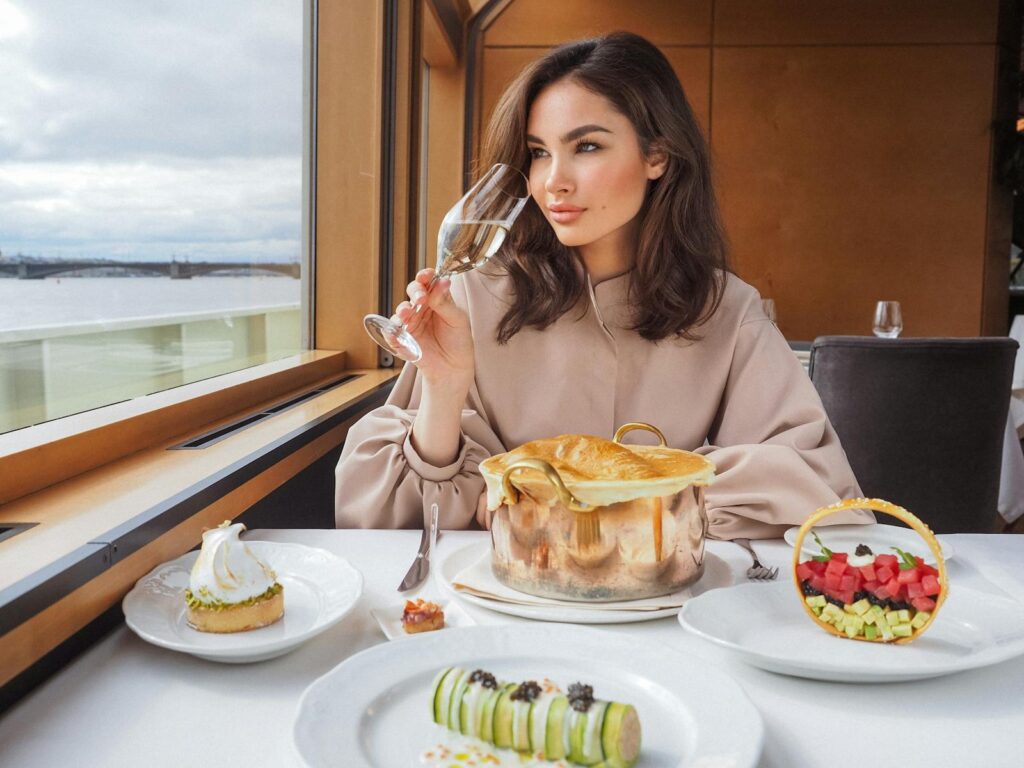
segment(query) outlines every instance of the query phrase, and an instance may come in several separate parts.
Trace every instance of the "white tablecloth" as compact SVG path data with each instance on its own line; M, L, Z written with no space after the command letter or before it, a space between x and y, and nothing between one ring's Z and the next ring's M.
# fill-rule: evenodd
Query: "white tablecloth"
M0 764L25 768L107 766L207 766L253 768L295 765L290 732L301 692L317 678L357 651L386 641L369 612L374 609L400 610L402 598L395 590L420 540L417 531L253 531L253 538L320 546L348 559L365 577L364 593L354 611L340 623L287 656L257 664L236 666L209 662L151 646L124 628L118 629L19 704L0 721ZM837 684L785 677L744 665L729 653L685 632L674 618L605 627L635 637L639 648L651 638L719 667L738 681L762 714L767 729L761 768L898 766L902 768L970 767L1019 768L1024 762L1024 656L988 668L925 681L879 685ZM950 582L978 587L986 584L971 563L995 563L1011 574L1013 590L1024 594L1024 535L957 535L948 537L957 553L949 563ZM723 559L738 579L749 564L748 556L734 543L709 542L709 550ZM786 567L792 550L781 541L754 542L763 562ZM444 532L437 557L473 541L487 542L481 532ZM480 624L529 623L467 604L466 611ZM428 582L421 592L424 596L443 597L439 585Z

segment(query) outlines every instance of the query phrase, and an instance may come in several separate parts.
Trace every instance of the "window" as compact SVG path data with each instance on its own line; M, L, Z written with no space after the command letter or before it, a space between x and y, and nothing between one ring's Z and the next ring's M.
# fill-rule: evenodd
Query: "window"
M0 74L4 95L0 102L0 433L288 356L300 350L305 311L300 277L303 246L303 82L305 33L302 0L178 0L174 3L115 0L93 3L52 0L0 0Z

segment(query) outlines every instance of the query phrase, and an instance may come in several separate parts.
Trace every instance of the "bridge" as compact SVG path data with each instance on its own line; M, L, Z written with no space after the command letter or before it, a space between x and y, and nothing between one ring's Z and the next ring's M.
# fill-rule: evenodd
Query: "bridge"
M15 276L19 279L39 279L68 273L99 269L118 269L142 271L168 276L172 279L186 279L218 272L243 270L275 273L290 276L296 279L300 277L300 264L293 262L284 263L202 262L185 262L181 261L159 262L128 262L56 261L9 262L0 262L0 275L6 274Z

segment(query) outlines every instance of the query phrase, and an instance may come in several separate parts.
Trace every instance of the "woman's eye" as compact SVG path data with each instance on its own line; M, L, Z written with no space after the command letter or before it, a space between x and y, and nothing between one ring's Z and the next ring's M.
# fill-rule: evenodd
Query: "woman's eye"
M590 141L582 141L577 143L576 148L576 152L592 152L597 150L600 148L598 144Z
M547 154L546 150L536 147L532 147L528 149L530 157L534 159L545 157Z

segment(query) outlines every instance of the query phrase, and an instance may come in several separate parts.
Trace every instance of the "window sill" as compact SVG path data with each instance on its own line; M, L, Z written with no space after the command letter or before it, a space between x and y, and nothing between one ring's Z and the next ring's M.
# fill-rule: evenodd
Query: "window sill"
M196 450L167 450L187 437L226 425L238 419L239 402L222 389L207 395L222 403L226 396L233 407L221 410L219 419L196 425L183 434L182 423L150 429L148 447L122 446L121 457L0 506L0 524L35 523L33 527L0 543L0 688L122 599L137 579L162 562L178 556L198 544L202 529L235 517L344 440L349 425L367 409L383 403L398 372L394 370L339 371L336 364L343 354L311 353L315 371L328 374L250 406L247 411L260 410L345 374L358 374L353 379L263 419L234 434ZM95 427L99 431L124 426L115 421ZM330 364L320 368L314 363L330 359ZM159 423L175 417L161 413ZM169 407L189 407L184 402ZM153 444L155 434L164 438ZM211 407L204 401L199 410Z

